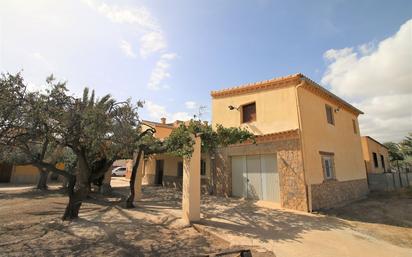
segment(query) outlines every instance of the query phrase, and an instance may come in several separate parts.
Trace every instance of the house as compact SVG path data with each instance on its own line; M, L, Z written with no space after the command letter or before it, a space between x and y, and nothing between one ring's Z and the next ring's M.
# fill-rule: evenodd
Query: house
M215 160L216 174L216 191L220 194L249 198L275 204L281 207L305 211L309 211L332 207L365 197L368 192L368 186L362 152L361 141L358 123L358 117L362 112L302 74L288 76L211 92L212 102L212 126L220 124L226 127L243 127L256 134L256 144L250 142L234 145L221 149Z
M363 156L365 164L366 171L369 173L380 173L389 172L390 168L389 155L387 147L371 137L367 136L362 136L361 139Z
M37 184L40 177L40 172L38 168L32 165L15 165L4 163L0 163L0 183L24 184ZM55 181L63 181L63 178L50 172L48 176L48 182ZM60 169L64 169L64 163L59 163L55 166Z
M146 157L143 164L144 166L144 175L142 180L142 184L149 185L161 185L181 188L183 176L183 158L175 156L168 153L164 153L162 154L154 154ZM176 121L172 123L167 123L165 118L161 118L160 122L149 121L145 120L143 122L143 130L150 127L157 129L154 137L160 140L163 140L171 134L172 130L178 127L184 121ZM210 159L208 154L202 153L201 160L201 176L202 184L208 184L208 180L210 172ZM132 165L132 161L129 161L126 166L129 174L131 173ZM126 177L130 177L130 175L126 175Z

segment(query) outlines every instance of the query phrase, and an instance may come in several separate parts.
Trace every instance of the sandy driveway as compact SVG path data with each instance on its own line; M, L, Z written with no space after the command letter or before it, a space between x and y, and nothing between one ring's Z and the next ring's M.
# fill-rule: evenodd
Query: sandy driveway
M362 210L363 215L366 220L369 206L374 201L374 211L382 216L386 214L393 215L404 215L402 224L393 225L383 224L388 220L382 219L382 225L375 218L371 223L355 219L349 221L349 216L345 219L338 218L331 215L311 214L278 209L268 209L256 206L253 202L230 198L213 197L202 195L202 221L197 227L202 230L226 241L232 245L239 245L252 246L270 251L280 257L303 256L354 256L365 257L412 256L412 226L408 225L412 218L412 199L408 196L404 199L400 199L399 203L394 199L389 198L387 202L374 199L369 199L363 202L350 205L350 213ZM180 205L180 193L172 189L145 187L144 192L145 197L142 202L140 208L144 208L150 211L155 210L169 213L177 217L181 216ZM337 209L334 214L340 210L344 213L344 209ZM389 210L396 207L396 212Z

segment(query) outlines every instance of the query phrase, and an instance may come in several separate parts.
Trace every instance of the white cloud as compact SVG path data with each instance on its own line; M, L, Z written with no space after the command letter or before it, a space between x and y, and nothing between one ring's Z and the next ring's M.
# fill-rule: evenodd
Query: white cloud
M144 58L148 57L150 54L163 52L167 47L167 42L163 34L164 34L158 22L148 9L144 6L132 7L122 7L114 5L110 5L103 2L99 3L93 0L85 0L86 3L93 9L103 15L111 21L115 23L126 24L130 24L141 33L140 40L140 55Z
M145 58L151 54L154 53L162 51L167 48L167 44L165 39L164 38L162 33L158 31L152 31L154 32L145 33L140 39L141 46L140 49L140 55L144 58Z
M172 120L174 121L176 120L185 121L189 120L193 118L193 116L191 116L186 112L177 112L172 115Z
M354 48L332 49L325 52L324 57L329 63L322 79L322 83L329 85L334 93L346 98L366 113L360 117L361 134L372 136L382 141L392 140L397 141L404 137L412 128L412 19L401 26L396 34L379 42L376 48L374 43L368 43L358 46L358 52Z
M170 86L166 85L162 85L162 83L165 79L170 77L171 75L168 70L169 70L170 66L170 61L176 58L178 56L174 53L165 53L167 54L163 54L157 62L154 69L153 69L149 80L148 87L149 89L154 90L158 90L162 88L167 88Z
M152 118L158 120L163 117L167 117L168 115L168 114L165 107L154 103L150 101L146 101L144 107L147 108L149 115Z
M192 119L194 117L185 112L180 112L170 113L166 111L166 107L161 105L156 104L150 101L146 101L144 108L147 108L148 113L150 117L151 118L155 121L159 121L163 117L167 119L167 120L171 122L176 120L180 120L184 121Z
M126 23L136 25L142 29L149 30L160 30L158 23L152 15L148 9L143 6L135 7L121 7L114 5L110 5L103 2L99 3L93 0L85 0L84 2L88 4L91 8L97 11L106 17L110 20L115 23Z
M165 53L168 46L167 41L161 28L154 16L153 16L148 9L143 6L137 7L121 7L94 0L84 0L91 8L103 15L111 21L115 23L126 24L132 24L138 32L140 46L139 49L139 53L142 58L146 58L153 54L157 53L161 55L150 75L148 85L149 89L153 90L166 89L171 87L166 84L162 84L165 79L171 76L170 72L168 71L170 67L170 61L176 58L176 53ZM130 43L123 40L120 46L123 52L128 56L134 58L136 55L132 48Z
M132 46L128 41L124 40L123 39L120 43L120 48L127 57L134 58L136 57L136 55L133 50L132 47Z
M199 107L199 105L194 101L186 101L185 104L186 108L189 109L195 109Z

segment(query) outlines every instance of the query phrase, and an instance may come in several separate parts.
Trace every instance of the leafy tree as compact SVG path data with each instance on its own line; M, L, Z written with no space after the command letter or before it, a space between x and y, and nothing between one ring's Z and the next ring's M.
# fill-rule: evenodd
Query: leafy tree
M26 93L26 87L23 81L23 79L20 73L14 75L6 73L8 74L1 74L0 81L0 142L3 144L7 143L8 135L15 126L19 126L21 122L20 118L22 113L22 109L24 106L25 97Z
M101 179L117 159L131 158L138 142L142 135L137 109L142 106L142 103L132 104L130 100L123 102L116 102L109 94L99 99L95 100L94 90L89 96L89 90L86 88L83 93L83 97L76 99L69 105L65 115L61 120L63 130L61 136L61 144L71 148L77 158L78 162L76 178L76 186L73 190L68 204L63 219L70 219L77 218L83 199L87 196L91 189L90 187L91 183Z
M0 154L3 159L7 159L16 164L32 164L40 169L46 179L49 171L66 177L69 183L69 201L62 219L72 219L77 218L83 199L90 193L92 183L98 183L116 159L131 158L140 141L149 132L143 132L141 128L138 113L138 108L142 107L142 102L133 103L129 100L118 102L108 94L96 100L94 91L90 92L86 87L82 97L72 97L67 94L66 83L56 82L52 75L46 81L48 87L45 92L28 92L20 74L14 75L7 74L0 79L1 91L0 103L2 107L0 120L1 124L0 147ZM65 161L65 170L55 167L56 162L61 160Z
M400 142L400 149L402 153L406 156L412 156L412 133L409 133L409 135L405 137L405 139Z
M55 166L58 155L56 151L58 148L54 138L59 129L56 125L56 120L60 115L63 110L63 106L68 99L65 94L65 83L55 82L53 76L48 77L46 81L48 88L45 92L28 92L20 74L12 75L8 74L1 77L0 82L0 86L2 94L0 99L3 109L0 120L2 121L0 142L2 159L20 165L31 164L35 166L39 169L41 175L37 187L40 189L47 189L47 178L48 174L51 169L60 175L70 178L73 174L57 169ZM14 95L16 99L11 99Z
M393 142L387 142L383 144L388 148L389 157L391 162L396 164L396 165L399 172L399 161L400 161L404 160L404 156L400 149L399 145Z

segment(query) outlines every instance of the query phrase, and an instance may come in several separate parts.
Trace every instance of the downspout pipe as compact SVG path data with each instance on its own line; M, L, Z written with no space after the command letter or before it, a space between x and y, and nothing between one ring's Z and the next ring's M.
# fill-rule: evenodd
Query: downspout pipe
M306 84L306 80L302 76L300 84L298 84L295 88L296 109L297 111L299 130L299 135L301 146L302 166L304 177L304 181L306 192L307 204L307 208L309 212L312 212L312 204L311 189L311 185L307 185L307 180L305 166L305 154L304 156L305 150L305 146L303 138L303 136L304 130L303 132L301 113L300 106L300 102L299 98L298 89Z

